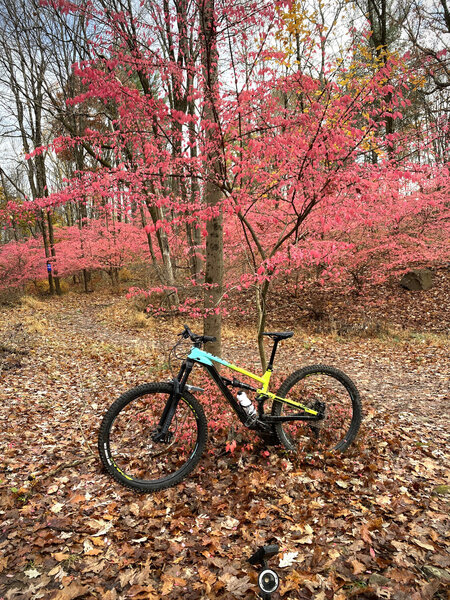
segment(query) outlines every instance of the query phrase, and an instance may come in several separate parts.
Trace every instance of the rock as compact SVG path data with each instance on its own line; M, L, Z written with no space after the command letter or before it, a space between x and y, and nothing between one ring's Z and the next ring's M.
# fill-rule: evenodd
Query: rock
M383 587L392 585L392 584L391 580L384 576L379 574L374 573L370 576L369 581L369 585L376 587Z
M400 285L404 288L412 291L419 290L427 290L431 288L433 284L433 272L429 269L416 269L404 274L400 281Z
M424 565L422 568L423 572L429 577L433 577L441 580L450 583L450 571L430 565Z
M439 485L434 488L432 492L432 495L449 495L450 493L450 485L448 485L442 484L444 485Z

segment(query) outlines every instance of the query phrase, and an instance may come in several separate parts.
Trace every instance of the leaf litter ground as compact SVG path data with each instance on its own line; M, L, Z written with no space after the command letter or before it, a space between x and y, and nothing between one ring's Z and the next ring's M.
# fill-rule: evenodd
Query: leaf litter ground
M292 455L265 445L241 429L227 408L217 417L205 396L200 396L214 427L199 469L186 481L172 489L144 497L120 487L102 472L96 452L96 435L103 413L119 394L138 383L170 377L165 356L181 324L175 321L154 321L147 330L128 327L130 310L123 300L98 294L89 296L72 295L43 302L28 298L20 306L1 308L0 467L1 492L0 597L4 599L70 600L74 598L131 599L255 599L257 577L246 559L261 544L278 542L283 554L270 562L280 573L281 585L274 598L299 599L391 598L395 600L445 599L450 577L448 457L449 359L444 336L420 333L380 338L342 337L296 330L296 336L281 346L278 358L285 375L302 365L322 362L340 367L356 381L362 395L365 417L357 443L344 456ZM230 326L224 332L224 356L258 371L256 347L250 328ZM238 445L233 453L226 452L226 443L235 438Z

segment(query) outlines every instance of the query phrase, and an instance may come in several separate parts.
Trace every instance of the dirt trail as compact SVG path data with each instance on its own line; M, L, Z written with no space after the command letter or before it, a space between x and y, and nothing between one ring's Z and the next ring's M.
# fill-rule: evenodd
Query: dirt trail
M127 346L146 345L154 346L154 342L148 332L141 330L127 330L123 328L119 328L112 323L108 323L103 314L108 308L113 307L120 301L116 298L111 301L101 299L92 301L89 296L79 304L73 302L67 305L63 302L59 304L58 311L55 316L55 321L61 334L66 335L72 339L85 338L97 342L102 342L126 348Z

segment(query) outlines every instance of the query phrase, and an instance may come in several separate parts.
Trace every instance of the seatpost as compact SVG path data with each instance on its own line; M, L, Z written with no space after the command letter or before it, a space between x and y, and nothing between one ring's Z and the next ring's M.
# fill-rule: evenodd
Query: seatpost
M278 339L275 339L271 354L271 355L267 368L268 371L272 371L273 367L274 360L277 348L279 341Z

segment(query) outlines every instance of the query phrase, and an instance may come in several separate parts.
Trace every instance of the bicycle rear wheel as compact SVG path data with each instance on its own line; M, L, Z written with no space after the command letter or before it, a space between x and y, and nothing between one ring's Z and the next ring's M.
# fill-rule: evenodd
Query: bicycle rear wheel
M152 492L170 487L179 483L195 468L205 448L207 436L207 423L203 409L194 396L185 391L180 399L165 442L155 442L151 437L158 425L163 411L172 390L171 383L151 383L139 386L126 392L115 401L107 412L100 427L98 442L99 453L103 464L110 475L123 485L141 492Z
M354 440L358 432L362 418L361 402L357 388L350 378L343 372L333 367L322 365L314 365L297 370L284 381L277 393L278 396L289 398L315 410L324 411L325 415L323 420L315 422L309 421L290 421L276 424L275 429L279 440L288 450L294 450L301 446L308 450L313 447L318 450L326 450L345 451ZM272 414L278 416L283 415L294 415L304 412L295 407L279 401L274 401L272 408Z

